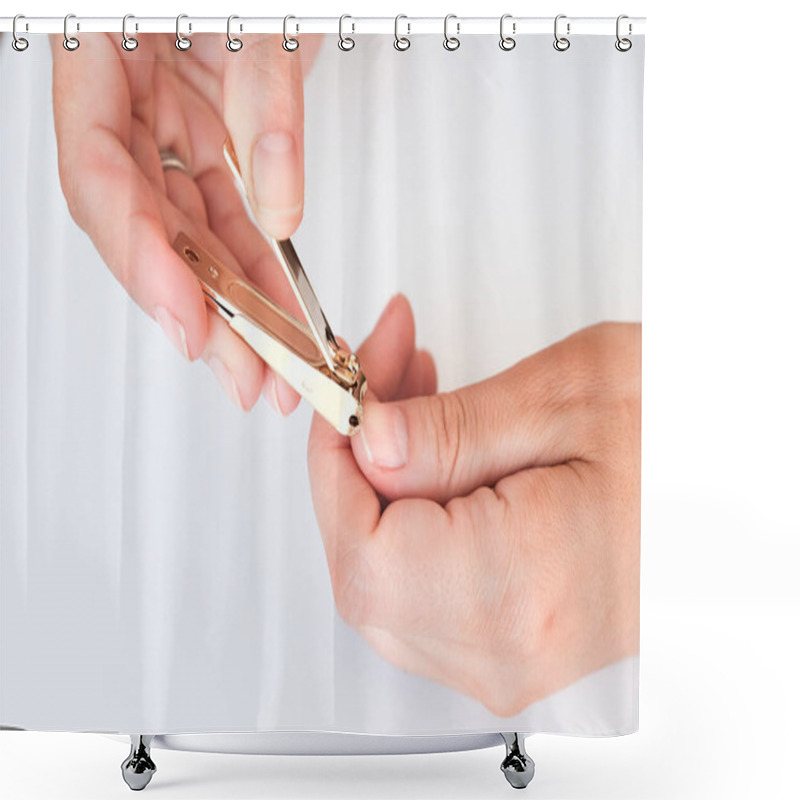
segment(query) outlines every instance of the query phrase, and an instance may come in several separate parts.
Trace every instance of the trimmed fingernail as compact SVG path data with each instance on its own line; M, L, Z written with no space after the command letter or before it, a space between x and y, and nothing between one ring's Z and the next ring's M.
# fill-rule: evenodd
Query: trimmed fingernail
M154 315L157 321L168 338L180 353L189 359L188 345L184 328L175 316L170 313L164 306L156 306L154 310Z
M262 395L281 416L286 416L286 412L282 408L279 398L277 381L274 373L270 370L267 374L262 391Z
M261 222L270 233L279 233L287 223L287 217L294 217L302 208L302 193L296 143L293 136L285 132L273 132L260 137L255 144L253 152L253 177L255 197Z
M208 365L220 384L233 402L241 409L243 408L237 385L232 375L221 359L217 356L213 356L208 360Z
M366 404L364 408L364 422L361 430L362 440L367 457L370 463L382 468L395 469L402 467L407 463L408 437L405 416L400 408L389 404L385 405L376 402Z

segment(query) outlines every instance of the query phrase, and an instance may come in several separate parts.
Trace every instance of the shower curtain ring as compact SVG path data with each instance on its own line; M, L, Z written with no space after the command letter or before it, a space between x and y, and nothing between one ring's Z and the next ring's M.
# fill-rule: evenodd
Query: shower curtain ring
M500 39L499 46L502 50L507 51L513 50L516 45L516 40L511 36L505 35L504 29L505 19L512 19L512 14L503 14L500 19ZM516 26L515 22L512 22L512 33L516 33Z
M621 52L626 52L630 50L632 46L632 41L628 38L623 38L620 33L621 27L621 20L630 18L626 15L619 15L616 21L616 37L615 48ZM628 34L632 34L632 24L628 23Z
M451 52L457 50L460 46L460 41L457 36L450 36L448 32L449 19L457 19L456 14L447 14L444 20L444 38L443 45L445 49ZM460 34L460 22L456 21L456 34Z
M181 51L187 51L192 46L192 42L189 38L185 37L181 34L180 27L181 20L189 18L187 14L179 14L176 19L176 38L175 47ZM189 31L191 34L191 23L189 23Z
M399 21L402 19L408 19L405 14L396 15L394 27L394 48L399 51L404 51L409 49L411 45L410 39L405 36L401 37L399 34ZM407 22L407 34L410 34L410 23Z
M284 18L283 27L283 49L288 52L294 52L299 48L300 44L298 39L288 36L287 28L289 20L297 20L293 15L288 15ZM298 32L299 32L299 26L295 25Z
M24 15L18 14L13 18L12 29L12 46L15 51L22 52L28 48L30 42L25 38L19 36L17 32L17 24L19 19L25 19Z
M136 18L131 14L127 14L123 17L122 26L122 40L121 45L123 49L129 52L135 50L138 46L138 39L127 35L127 20ZM136 24L134 29L138 30L138 24Z
M69 13L64 17L64 35L63 46L67 51L76 51L80 45L80 42L77 37L71 36L68 33L68 23L70 19L75 19L77 15ZM79 30L79 23L76 23L76 30Z
M568 38L559 35L559 21L562 19L567 19L567 15L560 14L555 17L554 24L554 35L555 39L553 44L554 48L560 52L563 52L569 49L571 43ZM567 37L571 33L571 24L567 21L566 30Z
M339 20L339 40L338 45L341 50L346 52L352 50L355 46L355 40L351 37L345 37L343 34L343 24L345 19L354 19L348 14L343 14ZM351 33L355 33L355 23L351 21Z
M226 48L231 52L239 52L243 47L243 43L241 39L232 36L231 31L231 22L235 19L239 19L238 15L229 15L227 22L227 37ZM241 25L240 30L241 32Z

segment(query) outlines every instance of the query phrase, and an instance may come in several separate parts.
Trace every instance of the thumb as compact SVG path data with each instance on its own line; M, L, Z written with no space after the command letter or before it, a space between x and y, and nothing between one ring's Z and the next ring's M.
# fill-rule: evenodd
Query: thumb
M445 503L453 497L465 496L480 486L493 486L504 476L534 466L550 466L576 457L579 432L566 411L563 395L551 396L544 385L545 381L534 355L509 370L483 382L452 392L388 403L367 399L361 433L352 440L353 451L361 471L379 493L390 500L406 497L422 497Z
M302 63L300 54L283 51L281 36L268 35L251 42L225 64L223 104L225 122L232 139L252 207L261 225L267 233L279 239L290 238L302 219L304 190L303 105Z

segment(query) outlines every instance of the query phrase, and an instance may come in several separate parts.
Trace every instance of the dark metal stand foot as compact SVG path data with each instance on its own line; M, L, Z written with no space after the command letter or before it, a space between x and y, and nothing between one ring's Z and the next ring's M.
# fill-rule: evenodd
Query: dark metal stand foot
M501 769L510 785L517 789L524 789L534 777L535 769L535 764L525 751L524 736L518 733L502 733L506 748L506 756L501 765Z
M153 735L139 735L131 734L131 750L129 755L121 765L123 779L132 790L137 791L144 789L149 783L157 768L150 756L150 745Z

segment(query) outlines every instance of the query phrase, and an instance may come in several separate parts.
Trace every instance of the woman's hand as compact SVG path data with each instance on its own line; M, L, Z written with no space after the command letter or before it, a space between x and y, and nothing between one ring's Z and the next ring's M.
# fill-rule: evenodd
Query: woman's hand
M78 51L65 52L60 35L51 39L54 64L53 96L61 182L72 216L91 238L110 269L141 308L158 321L173 344L187 359L204 358L232 399L244 408L251 408L261 392L281 413L290 413L300 398L217 315L207 310L199 283L170 246L178 231L184 231L228 265L247 276L282 306L298 311L292 292L262 238L248 219L222 155L223 142L230 132L252 203L262 226L276 238L288 238L299 225L303 208L303 66L310 63L317 48L316 37L305 37L298 53L285 53L279 36L250 37L240 53L228 53L224 37L204 34L195 38L191 50L178 52L172 35L141 35L136 51L124 52L116 35L85 36ZM162 171L159 150L172 150L188 167L189 175L179 170Z
M640 324L603 324L587 328L483 382L436 396L434 367L428 355L414 349L413 318L406 300L394 299L359 353L370 387L361 436L349 441L316 416L309 439L309 464L312 493L328 559L335 599L340 613L384 658L401 668L446 684L476 699L498 716L513 716L533 702L606 665L638 652L640 497Z

